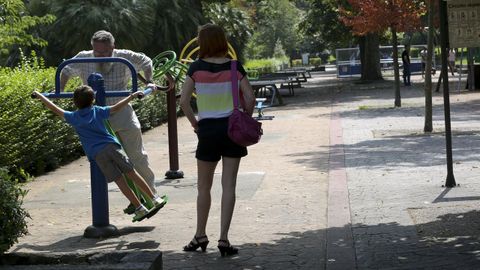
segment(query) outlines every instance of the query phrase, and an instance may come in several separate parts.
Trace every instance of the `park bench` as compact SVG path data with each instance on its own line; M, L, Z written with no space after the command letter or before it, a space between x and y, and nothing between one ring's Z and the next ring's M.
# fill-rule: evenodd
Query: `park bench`
M302 82L307 82L307 78L311 78L311 74L306 68L302 67L295 67L293 68L286 69L284 70L276 72L279 73L296 73L296 75L299 81Z
M271 120L275 117L273 116L265 116L263 112L264 109L272 106L268 104L266 106L265 104L266 98L256 98L256 103L255 108L257 111L257 116L256 116L253 118L260 121L263 120Z

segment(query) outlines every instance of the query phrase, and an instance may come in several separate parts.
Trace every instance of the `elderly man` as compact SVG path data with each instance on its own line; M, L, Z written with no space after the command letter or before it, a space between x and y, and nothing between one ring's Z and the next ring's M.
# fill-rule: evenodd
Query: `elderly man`
M150 188L155 192L155 187L154 182L155 176L149 164L148 157L143 145L140 123L131 105L130 104L109 118L110 123L135 169L146 181ZM67 66L63 69L60 79L60 87L62 91L70 78L77 76L81 78L84 84L87 84L87 80L90 74L96 72L102 74L105 84L106 91L126 90L131 77L131 73L129 68L125 64L116 62L116 63L108 62L110 63L74 63ZM155 87L152 80L153 69L152 68L152 60L144 54L124 49L115 49L115 40L112 34L103 30L94 33L91 39L92 50L84 51L79 52L74 58L102 57L121 57L130 61L133 65L137 73L142 71L149 87ZM112 97L107 99L107 105L113 105L122 98ZM134 212L134 207L130 205L124 211L129 214Z

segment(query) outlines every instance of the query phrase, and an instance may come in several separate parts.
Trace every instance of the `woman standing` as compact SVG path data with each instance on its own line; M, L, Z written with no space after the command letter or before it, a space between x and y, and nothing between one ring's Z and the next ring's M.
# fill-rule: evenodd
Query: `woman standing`
M225 33L221 27L211 24L207 24L200 27L198 33L199 59L192 63L187 73L186 79L183 85L180 103L182 109L198 136L198 143L196 152L198 181L197 212L197 226L195 235L189 244L184 247L184 251L195 251L200 247L204 252L209 242L206 232L206 228L211 202L211 190L215 169L219 161L222 160L222 170L221 229L218 244L218 248L222 256L238 254L238 250L229 243L228 234L235 204L235 192L237 175L241 158L247 155L247 148L232 142L227 135L228 119L233 110L233 103L231 73L231 59L227 58L228 45ZM255 99L252 88L247 78L245 70L241 64L237 62L237 75L240 84L239 88L244 100L244 110L251 115L254 109ZM198 120L195 116L190 104L191 95L195 91L197 95Z

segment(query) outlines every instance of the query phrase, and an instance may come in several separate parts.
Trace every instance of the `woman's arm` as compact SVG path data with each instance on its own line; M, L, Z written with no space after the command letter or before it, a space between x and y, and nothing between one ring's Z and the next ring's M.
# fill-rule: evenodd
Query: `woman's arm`
M195 131L198 129L198 122L195 116L192 108L190 104L191 97L193 93L194 89L194 82L191 78L190 76L186 76L185 82L183 84L181 93L180 104L182 110L191 124Z
M250 115L254 114L253 113L254 108L255 104L255 97L253 91L246 74L240 82L240 89L242 92L245 103L245 107L247 107L243 109Z

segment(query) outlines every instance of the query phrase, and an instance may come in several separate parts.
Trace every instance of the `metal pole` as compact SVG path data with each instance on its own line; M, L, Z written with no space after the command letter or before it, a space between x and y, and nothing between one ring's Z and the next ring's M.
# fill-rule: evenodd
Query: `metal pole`
M166 179L174 179L183 178L184 175L182 171L179 170L178 149L177 119L176 102L176 95L175 88L167 92L167 103L168 125L168 131L169 153L169 162L170 168L165 174Z
M85 229L84 233L84 237L89 238L100 238L109 237L117 234L118 232L117 228L109 223L108 187L104 176L94 160L90 160L91 182L92 221L92 224ZM88 79L88 83L96 93L96 104L100 106L105 106L106 102L104 80L101 74L97 73L92 73Z
M440 23L441 45L441 49L442 69L441 76L443 76L444 105L445 123L446 150L447 158L447 176L445 186L448 187L455 187L456 185L455 178L453 172L452 142L451 126L450 109L449 90L448 73L448 60L447 58L449 45L448 40L447 2L443 0L439 0L440 14Z

